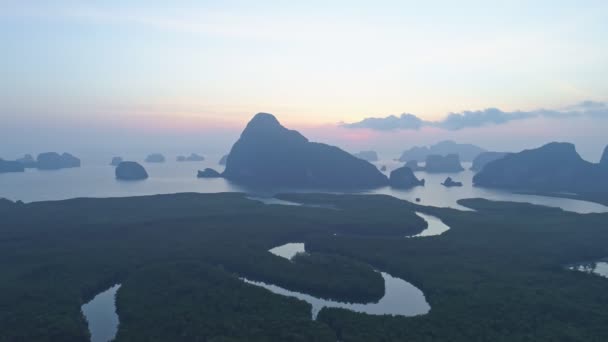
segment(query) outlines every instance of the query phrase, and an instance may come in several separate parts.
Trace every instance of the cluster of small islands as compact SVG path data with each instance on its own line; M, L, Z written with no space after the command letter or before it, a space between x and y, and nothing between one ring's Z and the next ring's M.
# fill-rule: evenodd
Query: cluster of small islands
M312 142L298 132L284 128L272 114L259 113L249 122L229 154L223 156L219 162L226 169L221 173L210 167L197 172L199 178L223 178L241 184L261 186L284 186L304 188L324 188L347 189L387 186L404 189L425 185L425 180L417 178L414 172L423 171L430 173L457 173L464 170L461 161L472 161L471 169L477 173L473 179L474 185L521 191L583 193L608 192L608 183L604 182L608 161L608 146L604 151L601 161L596 164L583 160L570 143L550 143L535 149L525 150L519 153L489 152L474 145L444 141L429 147L414 147L404 152L397 160L405 164L385 175L388 167L372 165L380 159L375 151L364 151L352 154L330 145ZM22 172L27 168L46 170L80 167L81 161L69 153L42 153L35 159L29 154L15 161L0 160L0 172ZM116 167L116 179L130 181L147 179L149 175L144 166L136 161L127 161L120 157L113 157L110 164ZM176 157L176 162L198 162L206 160L203 156L193 153L188 156L181 155ZM145 158L145 163L162 163L167 160L161 153L152 153ZM447 187L464 185L450 176L441 184Z

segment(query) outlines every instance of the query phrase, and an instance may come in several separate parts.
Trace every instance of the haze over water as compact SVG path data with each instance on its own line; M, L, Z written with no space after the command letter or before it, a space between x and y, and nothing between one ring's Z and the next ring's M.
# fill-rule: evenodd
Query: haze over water
M222 171L223 167L217 164L221 156L214 155L206 156L206 160L202 162L175 162L173 156L167 155L167 163L143 163L151 178L142 181L128 182L115 180L114 167L108 165L109 161L97 159L84 163L82 167L48 171L29 169L24 173L12 173L0 174L0 197L27 202L50 200L58 200L81 197L121 197L188 192L210 193L227 192L245 192L255 197L269 198L279 193L294 192L345 192L332 189L262 188L255 188L239 185L222 178L202 179L196 177L197 171L209 167ZM384 194L414 202L419 197L420 204L442 207L449 207L465 210L469 210L457 204L457 200L467 198L483 198L494 200L524 202L561 208L565 210L583 213L598 212L608 212L608 207L603 205L586 201L542 196L514 194L506 191L476 187L472 186L473 171L468 170L469 163L462 163L466 170L459 173L447 173L432 174L421 171L415 173L417 177L426 179L426 185L404 190L396 189L387 186L373 189L349 190L345 193L361 193ZM463 182L464 187L446 188L440 184L448 176ZM380 160L376 165L389 165L389 171L401 165L391 160Z

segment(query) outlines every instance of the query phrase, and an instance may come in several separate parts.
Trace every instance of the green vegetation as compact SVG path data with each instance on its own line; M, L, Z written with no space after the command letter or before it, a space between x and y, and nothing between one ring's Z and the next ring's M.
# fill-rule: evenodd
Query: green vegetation
M238 194L181 194L173 195L112 199L82 199L24 204L0 201L0 341L87 341L88 331L79 307L98 292L121 281L117 304L121 320L117 341L276 341L592 341L605 341L608 337L608 279L564 269L565 264L608 257L608 214L578 214L525 204L493 202L479 199L459 201L474 212L419 206L386 196L332 195L314 194L284 195L280 198L303 203L330 205L338 210L317 207L265 205ZM322 309L316 321L311 321L309 304L240 282L238 276L271 283L293 290L340 298L358 297L363 301L375 291L363 292L366 287L377 288L377 278L371 266L411 282L423 291L432 309L428 315L413 317L370 316L341 309ZM438 237L408 239L402 236L421 232L425 223L413 213L419 211L440 217L451 229ZM297 256L292 262L266 252L272 247L292 241L305 241L308 255Z
M605 341L608 336L608 281L599 277L563 269L563 265L572 262L597 259L608 255L608 215L602 214L581 215L525 204L499 203L482 200L462 200L460 204L473 208L478 212L459 212L455 210L419 207L421 211L441 217L452 229L438 237L399 240L389 239L343 237L309 241L307 246L310 250L354 256L411 282L423 290L432 308L428 315L410 318L369 316L336 309L323 309L317 318L332 327L342 341L370 341L380 336L389 341Z
M278 194L276 198L297 203L313 206L323 206L343 211L340 222L327 222L326 225L331 228L334 233L345 235L378 236L382 235L396 237L401 237L418 234L428 226L423 219L416 215L411 204L388 196L369 195L365 196L357 195L301 194ZM371 216L376 223L374 227L370 227L369 222Z
M216 268L199 263L189 262L158 264L139 270L127 279L118 294L118 312L122 323L116 341L233 341L237 340L272 341L335 341L335 334L326 325L310 320L310 305L298 300L275 295L261 288L248 285L227 273Z
M289 269L299 271L312 276L305 284L306 288L296 288L294 283L293 288L302 292L314 295L318 297L333 299L337 299L350 302L374 302L379 300L384 294L384 280L380 274L374 271L370 265L352 260L343 256L317 253L307 254L299 253L291 260L296 264ZM289 285L289 280L294 278L290 277L282 283Z
M115 283L128 281L140 268L162 263L184 261L201 261L251 279L279 284L288 289L309 289L316 293L325 292L329 297L345 300L350 299L369 283L370 290L359 301L378 296L377 273L362 270L352 261L329 275L323 263L294 263L271 254L266 250L281 244L315 235L331 235L337 225L346 231L355 216L348 210L331 210L319 208L267 205L246 199L243 194L179 194L173 195L107 199L87 199L19 204L6 201L0 201L0 270L0 341L84 341L89 339L86 324L79 307L99 292ZM356 220L368 227L367 234L372 234L386 218L371 214ZM370 200L378 206L401 203L401 210L408 210L407 204L387 196L376 196ZM333 277L334 281L324 284L318 279ZM416 221L406 226L405 231L420 224ZM127 322L120 325L120 330L130 329ZM208 316L209 324L220 321ZM350 266L362 272L350 273ZM284 326L286 333L292 328ZM280 296L273 295L282 300L288 300ZM345 278L350 274L355 278Z
M604 205L604 206L608 206L608 193L579 193L575 194L565 193L541 192L520 191L515 193L523 194L527 194L545 196L549 197L564 198L572 199L581 200L592 202Z

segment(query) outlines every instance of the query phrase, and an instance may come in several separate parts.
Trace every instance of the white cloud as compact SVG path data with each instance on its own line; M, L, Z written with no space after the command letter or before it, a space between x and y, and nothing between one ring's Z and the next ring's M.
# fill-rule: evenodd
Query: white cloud
M437 121L425 121L412 114L403 114L400 118L393 115L378 118L370 117L358 122L341 124L344 128L363 128L382 131L397 130L417 130L424 126L430 126L437 127L448 130L458 130L475 127L480 127L490 125L499 125L514 121L524 120L534 118L553 118L555 119L573 117L589 117L604 118L608 119L608 104L603 102L585 101L561 110L552 110L542 109L530 111L522 111L506 112L496 108L489 108L484 110L474 111L466 111L459 113L449 113L444 119Z

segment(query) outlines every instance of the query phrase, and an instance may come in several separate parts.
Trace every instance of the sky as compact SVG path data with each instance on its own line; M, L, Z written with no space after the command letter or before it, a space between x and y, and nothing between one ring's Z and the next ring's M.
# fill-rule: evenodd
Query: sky
M273 112L286 126L303 131L309 138L338 145L350 151L371 148L391 154L410 147L450 139L479 144L487 149L513 151L555 140L575 142L585 158L596 159L608 141L608 47L608 5L607 1L340 1L57 1L0 0L0 42L3 51L0 61L0 158L55 149L71 151L117 153L124 151L191 151L217 153L228 150L246 123L257 112ZM384 130L355 124L367 118L401 117L403 112L423 123L419 128L388 127Z

